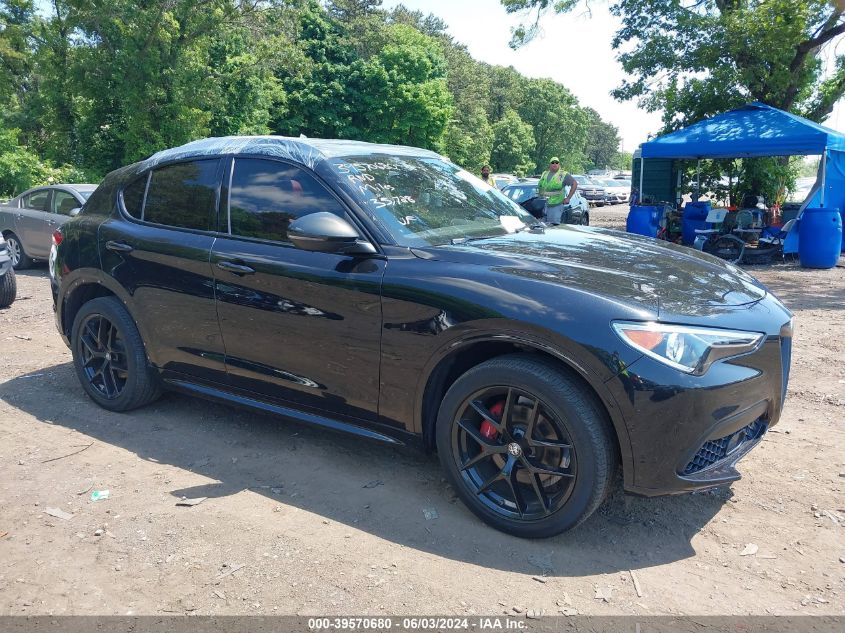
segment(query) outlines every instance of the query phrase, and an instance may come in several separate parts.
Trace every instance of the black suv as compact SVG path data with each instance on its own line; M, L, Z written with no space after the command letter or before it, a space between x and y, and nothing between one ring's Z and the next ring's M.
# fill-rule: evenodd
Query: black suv
M790 361L791 315L762 285L732 265L674 244L583 226L543 229L515 202L437 154L419 149L352 142L268 137L239 137L196 141L109 174L78 215L54 234L50 268L58 329L71 349L78 377L89 396L104 408L123 412L153 401L164 388L217 399L320 426L391 443L416 443L437 451L449 479L470 509L495 527L524 537L548 536L573 527L599 507L621 463L626 490L650 496L721 485L740 477L734 466L780 418Z

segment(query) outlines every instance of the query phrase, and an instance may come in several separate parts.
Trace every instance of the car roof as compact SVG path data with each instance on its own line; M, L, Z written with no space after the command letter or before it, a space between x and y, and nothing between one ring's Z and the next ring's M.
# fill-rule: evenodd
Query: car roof
M142 170L161 163L181 159L230 154L248 154L290 159L312 168L318 163L325 159L383 154L435 158L443 157L429 150L406 146L370 143L352 140L307 138L302 136L298 138L268 135L264 136L241 136L213 137L190 142L178 147L158 152L139 164Z
M85 192L94 191L98 186L97 184L83 183L52 183L54 184L35 186L19 194L11 199L17 199L36 191L42 190L59 189L67 189L74 190L78 192Z

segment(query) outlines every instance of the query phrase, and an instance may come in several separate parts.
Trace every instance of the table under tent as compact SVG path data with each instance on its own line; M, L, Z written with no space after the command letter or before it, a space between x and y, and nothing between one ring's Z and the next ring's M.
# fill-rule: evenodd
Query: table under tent
M628 220L628 231L665 239L670 216L674 213L680 226L678 237L684 245L696 247L733 261L753 261L752 253L799 253L803 265L824 268L834 267L845 244L842 234L842 221L845 214L845 135L819 124L764 104L755 102L734 110L726 112L642 144L634 156L632 190L632 205ZM771 215L762 203L751 209L717 209L709 202L687 202L681 211L681 161L769 157L810 156L820 156L817 178L805 199L790 213ZM740 245L732 250L719 247L731 244Z

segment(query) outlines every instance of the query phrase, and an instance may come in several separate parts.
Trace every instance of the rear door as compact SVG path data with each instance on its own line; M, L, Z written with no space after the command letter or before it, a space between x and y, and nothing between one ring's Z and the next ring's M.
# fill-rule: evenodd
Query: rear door
M213 246L211 261L216 282L219 318L225 344L227 369L232 386L338 417L375 420L378 401L381 319L381 284L386 262L379 257L361 257L304 251L293 246L287 238L287 227L292 220L312 212L325 211L346 217L347 209L314 175L298 165L264 158L234 157L229 179L227 235L220 235Z
M210 253L217 229L222 160L216 158L175 163L159 167L127 184L119 195L120 217L111 217L100 226L98 237L103 269L132 295L134 313L153 362L163 369L195 379L225 383L224 351L214 300L214 282L209 261Z
M43 188L32 192L23 197L16 224L16 232L27 255L36 258L46 258L49 254L52 236L50 205L51 189Z

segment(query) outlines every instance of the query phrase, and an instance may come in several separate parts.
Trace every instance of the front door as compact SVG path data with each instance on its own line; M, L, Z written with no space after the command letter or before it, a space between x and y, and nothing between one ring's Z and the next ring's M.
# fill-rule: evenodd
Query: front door
M219 319L225 345L227 371L232 385L266 397L342 417L374 421L377 413L379 376L381 311L380 294L385 261L376 257L366 258L304 251L292 246L287 237L287 226L293 219L319 210L346 216L345 207L317 178L301 167L275 160L235 157L232 162L228 203L228 235L219 235L212 248L211 263L215 277Z

